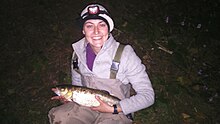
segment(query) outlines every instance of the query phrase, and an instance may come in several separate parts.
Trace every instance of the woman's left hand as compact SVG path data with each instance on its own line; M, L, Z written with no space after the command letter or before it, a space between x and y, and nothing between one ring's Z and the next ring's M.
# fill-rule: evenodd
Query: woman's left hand
M100 104L99 106L95 107L90 107L91 109L92 110L105 113L113 113L114 109L113 107L102 101L99 97L100 96L96 96L96 98Z

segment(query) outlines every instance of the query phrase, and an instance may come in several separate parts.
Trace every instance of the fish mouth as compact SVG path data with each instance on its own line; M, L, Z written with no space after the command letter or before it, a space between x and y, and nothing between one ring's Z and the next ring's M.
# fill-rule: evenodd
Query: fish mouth
M59 92L58 88L52 88L52 91L59 96L60 96L60 90Z

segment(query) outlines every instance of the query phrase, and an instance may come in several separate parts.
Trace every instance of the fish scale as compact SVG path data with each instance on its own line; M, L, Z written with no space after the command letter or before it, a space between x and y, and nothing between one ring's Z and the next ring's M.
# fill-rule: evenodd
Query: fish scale
M120 99L112 95L111 95L106 91L95 89L90 88L81 86L77 86L69 84L61 84L63 85L58 85L56 86L54 91L58 96L62 96L66 98L69 101L73 101L79 104L80 105L90 107L95 107L100 105L100 104L96 98L95 97L95 96L99 96L100 99L106 103L111 106L113 106L113 104L118 104L120 100Z

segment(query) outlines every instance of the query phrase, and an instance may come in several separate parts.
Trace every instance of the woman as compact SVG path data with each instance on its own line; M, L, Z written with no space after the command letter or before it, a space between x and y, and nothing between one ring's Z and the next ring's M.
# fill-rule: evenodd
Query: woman
M96 4L89 4L81 13L81 20L82 32L85 37L80 40L72 45L74 51L73 58L77 57L76 63L72 67L72 84L77 85L84 86L97 89L105 90L121 99L119 104L112 106L108 105L97 97L95 98L100 102L100 106L96 107L87 107L81 106L73 102L70 102L54 108L50 110L49 115L50 123L55 124L55 123L66 124L131 124L132 120L127 117L129 114L148 107L154 103L154 91L151 84L150 80L146 72L145 67L141 62L140 58L136 54L133 49L130 45L126 45L123 50L120 59L118 63L113 61L120 43L116 41L110 33L114 27L114 23L112 19L107 11L102 5ZM130 97L130 85L134 89L136 94ZM64 99L57 96L51 99Z

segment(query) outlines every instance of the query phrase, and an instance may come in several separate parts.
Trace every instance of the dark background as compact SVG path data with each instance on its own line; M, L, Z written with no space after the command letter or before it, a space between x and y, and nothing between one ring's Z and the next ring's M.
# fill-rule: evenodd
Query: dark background
M146 66L148 74L151 79L156 95L155 105L135 113L135 124L142 124L146 123L151 124L178 124L182 123L187 124L205 123L216 124L220 123L219 116L219 95L220 91L219 84L220 73L219 62L219 39L220 35L219 18L219 0L163 0L134 0L119 1L117 0L98 0L94 1L101 3L107 7L115 22L115 30L112 32L118 41L132 45ZM47 112L53 107L59 105L59 102L49 100L54 95L50 89L55 85L61 83L70 83L70 60L72 51L71 44L83 37L82 36L80 29L75 21L81 11L88 3L88 1L76 0L2 0L0 4L0 77L0 124L48 124Z

